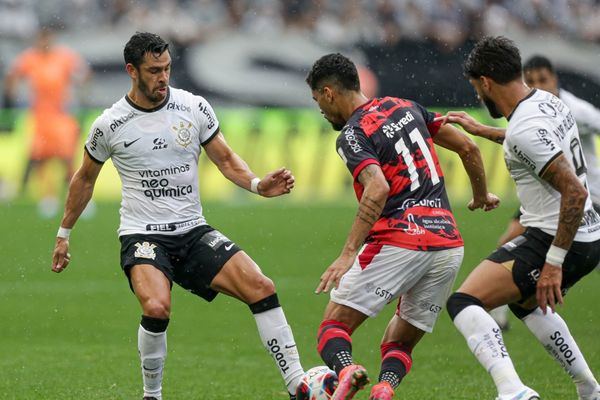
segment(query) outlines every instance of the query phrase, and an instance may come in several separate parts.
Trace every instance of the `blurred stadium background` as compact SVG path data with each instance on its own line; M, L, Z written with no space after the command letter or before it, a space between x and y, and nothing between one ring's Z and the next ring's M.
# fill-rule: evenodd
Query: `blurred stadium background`
M344 52L359 64L365 92L371 95L391 95L413 99L434 110L467 109L485 123L496 124L481 107L462 73L462 61L478 38L485 34L504 34L517 42L524 58L541 52L554 62L563 87L600 108L600 0L105 0L0 0L0 75L4 75L17 54L28 46L40 26L50 26L58 31L57 42L77 50L93 68L92 82L72 96L71 109L82 125L82 140L97 114L125 94L130 85L122 60L122 46L136 29L158 33L170 42L174 60L171 84L201 94L213 104L229 143L259 175L282 165L292 168L297 178L295 193L283 199L262 200L232 186L203 157L199 179L209 222L241 244L276 282L303 354L305 367L321 364L314 348L314 336L327 297L311 295L321 272L338 253L356 209L349 175L334 149L335 134L314 105L303 79L313 60L330 51ZM0 399L137 399L140 385L135 339L139 311L118 266L117 212L120 193L116 171L109 166L102 171L95 194L99 209L93 219L78 222L72 241L74 262L61 277L48 272L54 235L61 218L42 219L37 216L35 183L23 198L15 196L26 162L31 130L27 86L21 86L15 110L0 110L0 253L4 259L0 271L0 300L4 316L0 346ZM165 399L285 399L278 375L254 336L254 325L245 308L221 295L211 307L176 288L165 384ZM467 347L444 313L434 334L426 338L415 354L415 368L401 388L399 398L491 399L494 395L492 382L469 353ZM480 140L491 188L505 203L494 214L464 212L470 190L458 158L439 151L458 222L466 241L466 258L459 281L491 250L515 207L514 186L506 174L500 147ZM550 400L576 398L569 380L515 320L513 330L505 336L520 374ZM594 273L568 295L564 314L596 374L600 373L600 328L595 289L600 283L600 274ZM392 306L356 334L356 355L374 372L378 367L378 342Z

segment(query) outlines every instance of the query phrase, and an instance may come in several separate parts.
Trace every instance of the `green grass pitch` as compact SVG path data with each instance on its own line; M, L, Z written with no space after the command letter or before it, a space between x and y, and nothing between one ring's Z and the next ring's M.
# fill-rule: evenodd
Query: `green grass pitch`
M117 204L99 204L97 216L93 220L79 222L70 239L73 259L69 269L60 275L50 272L51 251L59 219L39 220L32 204L17 203L0 206L0 218L2 222L0 282L0 399L141 399L141 376L136 344L140 310L119 267L119 245L116 235L118 220ZM297 340L305 369L322 364L315 350L315 334L329 296L312 294L321 273L338 254L355 212L356 205L350 201L341 205L293 205L285 198L241 206L205 205L205 212L209 222L243 247L276 283L279 295ZM245 305L222 295L209 304L175 287L168 341L169 347L164 380L164 399L286 399L285 390L277 370L259 341L253 318ZM479 365L444 311L433 334L426 336L414 352L414 367L397 392L397 399L494 399L495 393L492 381ZM513 328L504 338L521 378L548 400L576 399L575 389L567 376L520 323L513 318ZM561 310L595 374L600 374L600 313L598 309L600 273L594 272L570 292ZM491 250L515 207L508 204L492 213L469 212L463 204L454 204L454 210L466 243L466 258L456 285ZM379 340L395 306L389 305L379 317L366 322L353 336L355 359L366 366L376 380L379 364ZM363 391L356 398L366 400L369 391Z

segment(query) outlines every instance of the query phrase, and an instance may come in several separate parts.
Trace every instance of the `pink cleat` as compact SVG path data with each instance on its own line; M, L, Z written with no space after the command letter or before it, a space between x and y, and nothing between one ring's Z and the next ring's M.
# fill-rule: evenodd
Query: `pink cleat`
M337 389L332 395L331 400L351 400L359 390L363 389L370 381L365 368L356 364L352 364L342 369L339 375L339 381Z
M385 381L382 381L372 387L370 395L368 400L392 400L394 393L393 389L389 382Z

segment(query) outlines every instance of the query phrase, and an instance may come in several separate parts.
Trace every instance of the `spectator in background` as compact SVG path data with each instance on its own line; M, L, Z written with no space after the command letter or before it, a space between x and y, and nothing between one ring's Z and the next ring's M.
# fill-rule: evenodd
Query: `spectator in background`
M33 119L33 134L26 168L22 181L21 192L25 193L31 173L35 170L39 172L41 196L39 211L43 217L52 217L57 213L59 204L58 199L58 189L55 181L51 177L49 161L56 159L60 160L64 167L64 178L67 183L73 174L72 162L79 134L78 121L66 111L70 91L74 83L82 83L90 77L90 70L81 57L72 50L54 44L54 32L48 28L43 28L38 32L34 46L27 49L18 56L6 75L4 89L4 107L11 108L15 103L17 84L22 80L27 80L31 91L30 108Z

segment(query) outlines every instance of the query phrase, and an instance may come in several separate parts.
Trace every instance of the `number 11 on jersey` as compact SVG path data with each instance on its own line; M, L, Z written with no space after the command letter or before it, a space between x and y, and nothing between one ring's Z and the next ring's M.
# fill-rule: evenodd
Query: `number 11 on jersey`
M440 180L432 157L428 147L422 135L416 127L409 134L412 143L417 144L425 159L430 172L432 184L435 185L440 182ZM401 138L395 143L395 148L398 154L402 156L406 165L407 165L410 176L411 184L411 191L413 191L420 187L418 171L411 153L409 149L405 144L403 138Z

